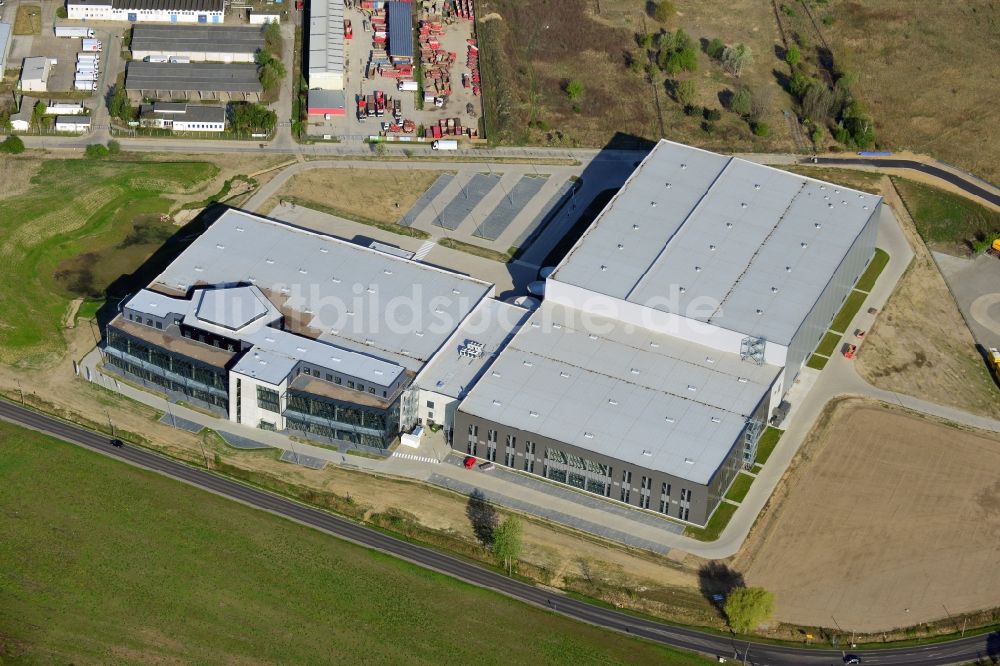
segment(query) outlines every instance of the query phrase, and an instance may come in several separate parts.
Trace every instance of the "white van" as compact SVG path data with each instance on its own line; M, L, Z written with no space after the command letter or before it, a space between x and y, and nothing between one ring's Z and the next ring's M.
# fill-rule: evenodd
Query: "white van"
M450 151L458 149L458 144L457 140L435 140L432 144L432 150L446 150Z

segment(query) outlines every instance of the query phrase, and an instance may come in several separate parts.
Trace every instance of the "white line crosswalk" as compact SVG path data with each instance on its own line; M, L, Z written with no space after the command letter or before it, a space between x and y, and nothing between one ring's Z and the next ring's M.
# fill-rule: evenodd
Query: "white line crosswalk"
M405 453L394 452L391 457L428 463L435 464L440 464L439 460L432 458Z
M418 261L422 261L430 252L436 245L436 241L432 240L427 240L419 248L414 255L414 260Z

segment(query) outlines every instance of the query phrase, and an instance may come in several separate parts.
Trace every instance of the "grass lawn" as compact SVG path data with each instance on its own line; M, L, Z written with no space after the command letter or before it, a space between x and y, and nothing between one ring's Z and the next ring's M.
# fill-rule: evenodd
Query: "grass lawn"
M893 177L892 180L917 228L924 241L938 248L960 253L970 253L972 240L1000 233L1000 213L988 209L968 199L934 187L903 178Z
M829 361L829 357L822 356L817 354L811 355L806 364L807 367L812 368L818 370L822 370Z
M754 477L740 472L736 477L728 492L726 493L725 498L736 503L741 503L746 496L754 480Z
M685 528L684 535L700 541L714 541L718 539L722 531L727 525L737 508L735 505L722 502L719 505L709 521L708 525L704 528L692 527L690 526Z
M322 203L313 199L288 195L280 197L284 201L342 218L377 228L384 231L414 238L425 239L430 237L428 233L416 228L397 224L393 221L387 222L374 219L350 210Z
M37 433L0 422L0 562L0 659L31 663L228 663L505 664L514 663L591 664L658 663L704 665L709 660L573 621L349 543L160 476L122 464Z
M756 463L763 466L769 458L783 433L783 431L769 425L761 435L757 446Z
M830 326L830 330L843 334L863 304L867 294L857 290L853 290L847 297L841 309L833 320Z
M162 195L189 193L217 173L217 166L201 162L143 162L76 160L51 160L42 162L26 190L0 201L0 302L0 363L30 363L63 348L60 326L71 298L103 301L110 286L134 272L178 229L170 222L160 222L160 215L169 211L171 200ZM4 168L18 169L18 159L5 160Z
M41 7L38 5L26 5L22 4L17 9L13 31L13 35L39 35L41 32Z
M881 194L880 182L882 177L880 173L847 168L825 167L801 165L782 165L780 169L841 185L873 194Z
M495 261L506 263L510 261L512 257L512 252L504 253L494 250L451 238L446 237L439 240L438 244L443 247L461 251Z
M833 354L837 347L837 346L843 335L829 330L821 340L815 351L818 354L829 357Z
M874 255L865 271L859 279L855 288L862 291L869 292L871 291L881 273L889 261L889 254L880 248L876 248Z

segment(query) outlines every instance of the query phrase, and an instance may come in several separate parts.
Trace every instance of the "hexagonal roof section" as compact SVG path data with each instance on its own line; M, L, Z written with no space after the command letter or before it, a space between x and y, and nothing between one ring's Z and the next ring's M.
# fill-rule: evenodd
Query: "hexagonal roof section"
M199 319L233 331L238 331L269 313L268 301L256 287L234 287L232 288L208 289L202 291L201 298L195 311Z

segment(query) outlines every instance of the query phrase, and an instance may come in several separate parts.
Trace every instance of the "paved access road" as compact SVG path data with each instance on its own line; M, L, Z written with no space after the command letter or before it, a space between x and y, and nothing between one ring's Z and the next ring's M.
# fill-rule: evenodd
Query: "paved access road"
M807 160L801 163L855 165L871 166L882 168L912 169L945 181L968 193L1000 206L1000 195L975 183L972 177L964 177L952 171L914 160L885 158L837 158L817 157L815 161Z
M760 665L834 665L842 663L843 652L837 651L737 642L728 637L709 634L639 618L574 599L521 582L459 559L391 537L348 520L173 460L147 450L128 445L122 448L114 448L105 436L0 400L0 418L41 431L130 464L151 470L228 498L326 532L362 546L388 553L413 563L601 627L621 631L663 644L709 654L746 659L746 663ZM1000 634L976 636L937 645L858 652L864 664L893 665L944 665L968 662L1000 651Z

